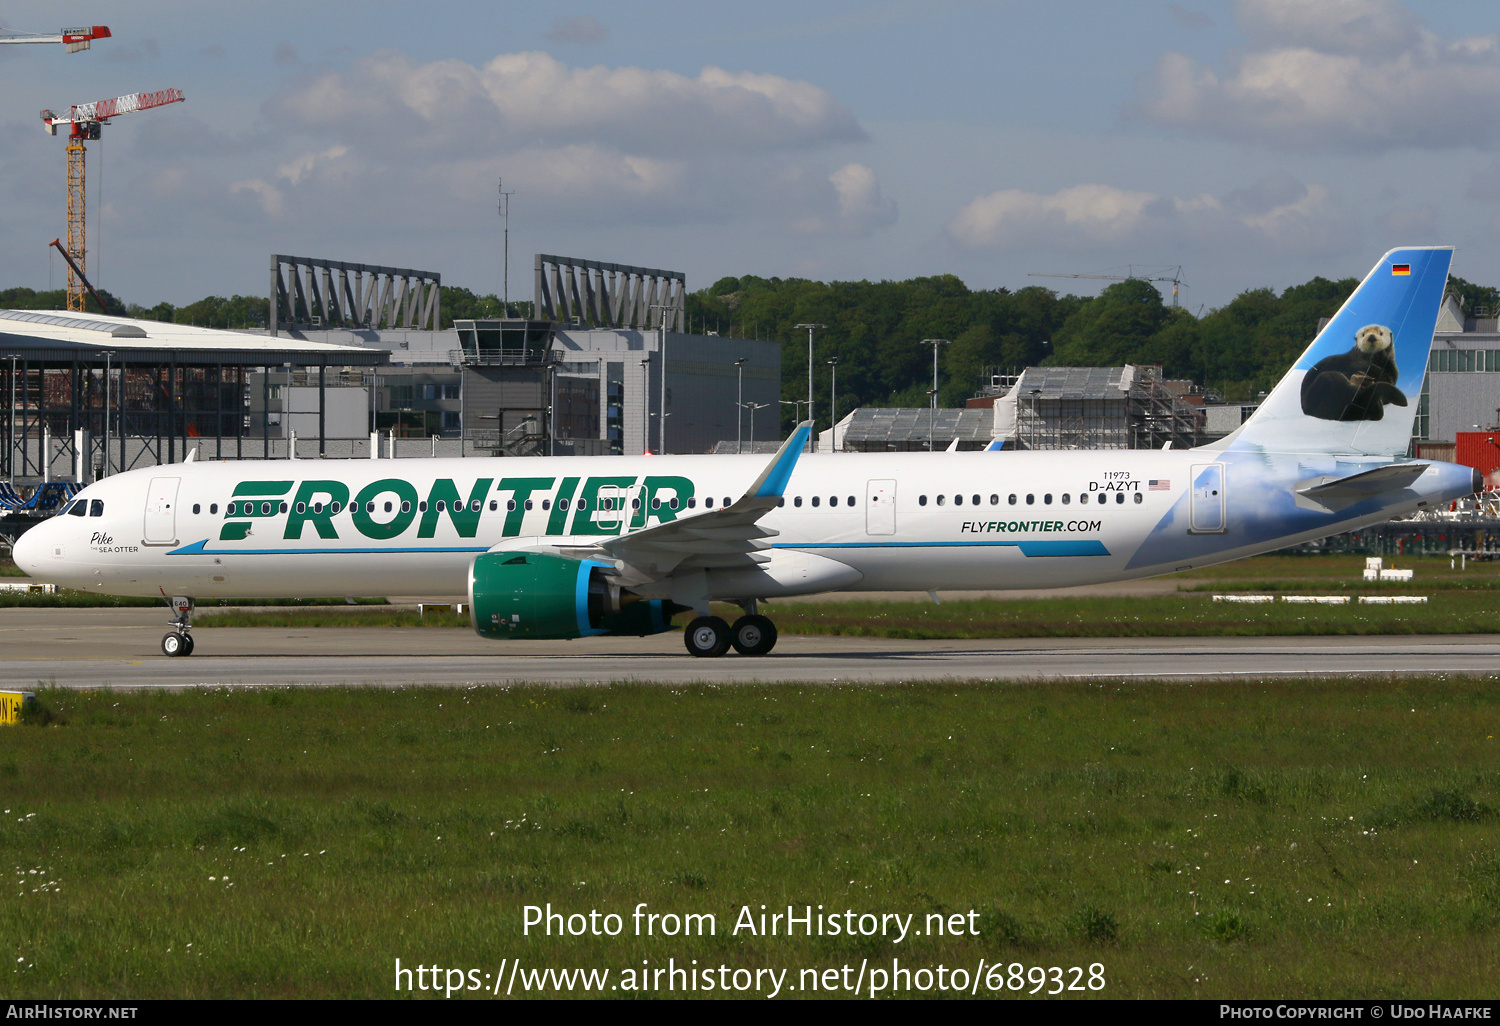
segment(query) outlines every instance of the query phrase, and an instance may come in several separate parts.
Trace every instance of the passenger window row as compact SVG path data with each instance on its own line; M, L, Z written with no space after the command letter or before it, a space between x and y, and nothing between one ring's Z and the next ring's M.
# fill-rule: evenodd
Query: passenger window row
M827 497L827 504L831 507L840 507L841 498L835 495ZM811 506L815 508L820 507L823 501L823 496L811 496L809 500ZM856 507L856 497L851 495L842 501L850 508ZM803 506L804 500L802 496L793 496L792 505L798 508ZM778 502L778 507L784 507L788 502L784 495Z
M229 503L225 510L228 516L255 515L257 504L249 500ZM556 501L559 509L584 511L590 507L587 499L561 499ZM259 507L261 515L271 515L274 510L283 514L288 512L288 503L260 502ZM680 501L676 496L664 501L658 496L650 499L650 509L657 510L664 505L673 510L680 509ZM624 500L620 498L603 498L598 500L598 509L606 511L624 508ZM64 512L83 517L86 503L79 501ZM471 512L481 512L485 506L483 500L474 500L466 505ZM336 501L326 505L330 513L338 514L346 507ZM539 507L544 511L551 511L554 500L542 499ZM630 500L630 509L641 510L642 498L636 497ZM535 509L538 500L527 499L522 502L526 511ZM325 503L317 502L310 507L315 514L324 513ZM437 500L435 507L438 512L448 512L446 500ZM517 510L517 501L513 498L506 501L506 512ZM708 497L703 500L704 509L715 508L715 498ZM494 512L500 509L499 500L491 499L488 503L489 510ZM375 512L377 503L368 500L365 504L367 514ZM307 513L307 504L299 502L295 506L298 515ZM102 516L102 502L94 499L95 516ZM466 504L460 501L453 503L453 512L464 511ZM385 513L394 512L394 503L387 501L382 504ZM402 513L411 512L411 502L404 501L400 503ZM428 511L428 503L424 500L417 503L418 512ZM690 497L686 504L689 509L697 508L698 500ZM203 505L196 503L191 507L194 514L201 514ZM218 514L218 503L209 504L209 514ZM733 501L724 496L721 507L728 507ZM837 497L830 499L830 505L838 505ZM352 503L347 507L352 511L357 504ZM848 501L852 506L855 500L851 496Z
M1094 494L1096 503L1101 505L1107 502L1109 493L1099 492ZM1054 495L1050 493L1042 493L1042 505L1053 505ZM1059 498L1062 505L1072 504L1073 496L1069 493L1062 493ZM1078 504L1086 504L1090 502L1089 493L1077 493ZM965 497L959 493L952 497L953 505L958 506L964 505ZM1036 504L1037 497L1035 493L1027 493L1025 497L1025 504L1030 505ZM940 494L934 497L936 505L945 506L948 496ZM1125 492L1114 492L1116 504L1125 504ZM1012 492L1008 497L1008 505L1017 505L1020 497ZM928 506L928 496L923 494L918 496L918 506ZM999 496L996 494L990 494L989 505L999 505ZM981 505L981 496L973 495L970 500L971 505ZM1138 504L1143 503L1143 495L1137 491L1134 495L1134 502Z

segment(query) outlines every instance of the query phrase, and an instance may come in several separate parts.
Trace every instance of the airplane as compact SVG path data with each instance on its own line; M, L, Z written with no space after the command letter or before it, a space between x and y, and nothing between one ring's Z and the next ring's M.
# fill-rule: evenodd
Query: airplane
M776 624L758 608L767 600L834 590L1036 589L1137 579L1228 561L1359 528L1470 494L1482 484L1470 467L1405 457L1453 248L1409 246L1385 254L1249 420L1221 442L1194 449L803 454L812 424L801 423L773 457L713 455L366 460L188 461L122 473L86 486L62 512L24 534L14 546L14 562L33 577L96 594L162 596L174 613L161 650L170 657L192 654L191 615L200 598L467 594L472 628L491 639L647 635L671 630L673 616L690 611L684 646L694 657L765 656L777 642ZM710 601L733 603L744 612L732 624L711 613Z

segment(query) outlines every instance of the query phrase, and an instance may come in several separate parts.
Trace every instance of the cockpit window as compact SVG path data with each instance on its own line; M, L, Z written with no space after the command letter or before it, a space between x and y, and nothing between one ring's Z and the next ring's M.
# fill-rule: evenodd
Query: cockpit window
M72 516L82 517L86 515L88 503L87 500L73 500L64 512Z
M102 517L104 514L104 502L100 499L93 499L90 505L90 516L95 517Z

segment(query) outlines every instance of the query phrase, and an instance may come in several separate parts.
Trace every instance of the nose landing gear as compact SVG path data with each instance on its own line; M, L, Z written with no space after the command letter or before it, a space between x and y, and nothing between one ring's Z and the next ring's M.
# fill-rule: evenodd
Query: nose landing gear
M175 616L171 622L173 629L163 636L161 646L163 654L169 657L188 656L193 653L194 643L191 634L191 617L195 607L193 598L185 596L173 596L168 600Z

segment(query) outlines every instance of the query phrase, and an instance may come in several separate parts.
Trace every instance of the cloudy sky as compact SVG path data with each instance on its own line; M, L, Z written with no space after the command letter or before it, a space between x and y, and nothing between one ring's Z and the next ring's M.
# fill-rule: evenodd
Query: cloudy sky
M1122 273L1181 265L1188 308L1219 306L1246 288L1360 274L1394 244L1457 244L1455 274L1500 285L1500 7L1489 0L1273 0L894 2L424 2L0 2L0 26L13 31L57 30L59 22L109 24L115 37L73 56L56 46L0 46L0 286L59 287L64 273L45 245L64 232L64 139L43 134L37 111L175 85L188 102L117 119L89 149L90 267L101 285L136 303L188 302L211 293L264 293L271 252L436 269L448 284L499 292L501 271L497 178L511 191L511 297L529 299L531 254L543 252L684 270L693 289L730 274L876 280L954 272L975 288L1037 284L1090 293L1101 283L1027 278L1029 272Z

